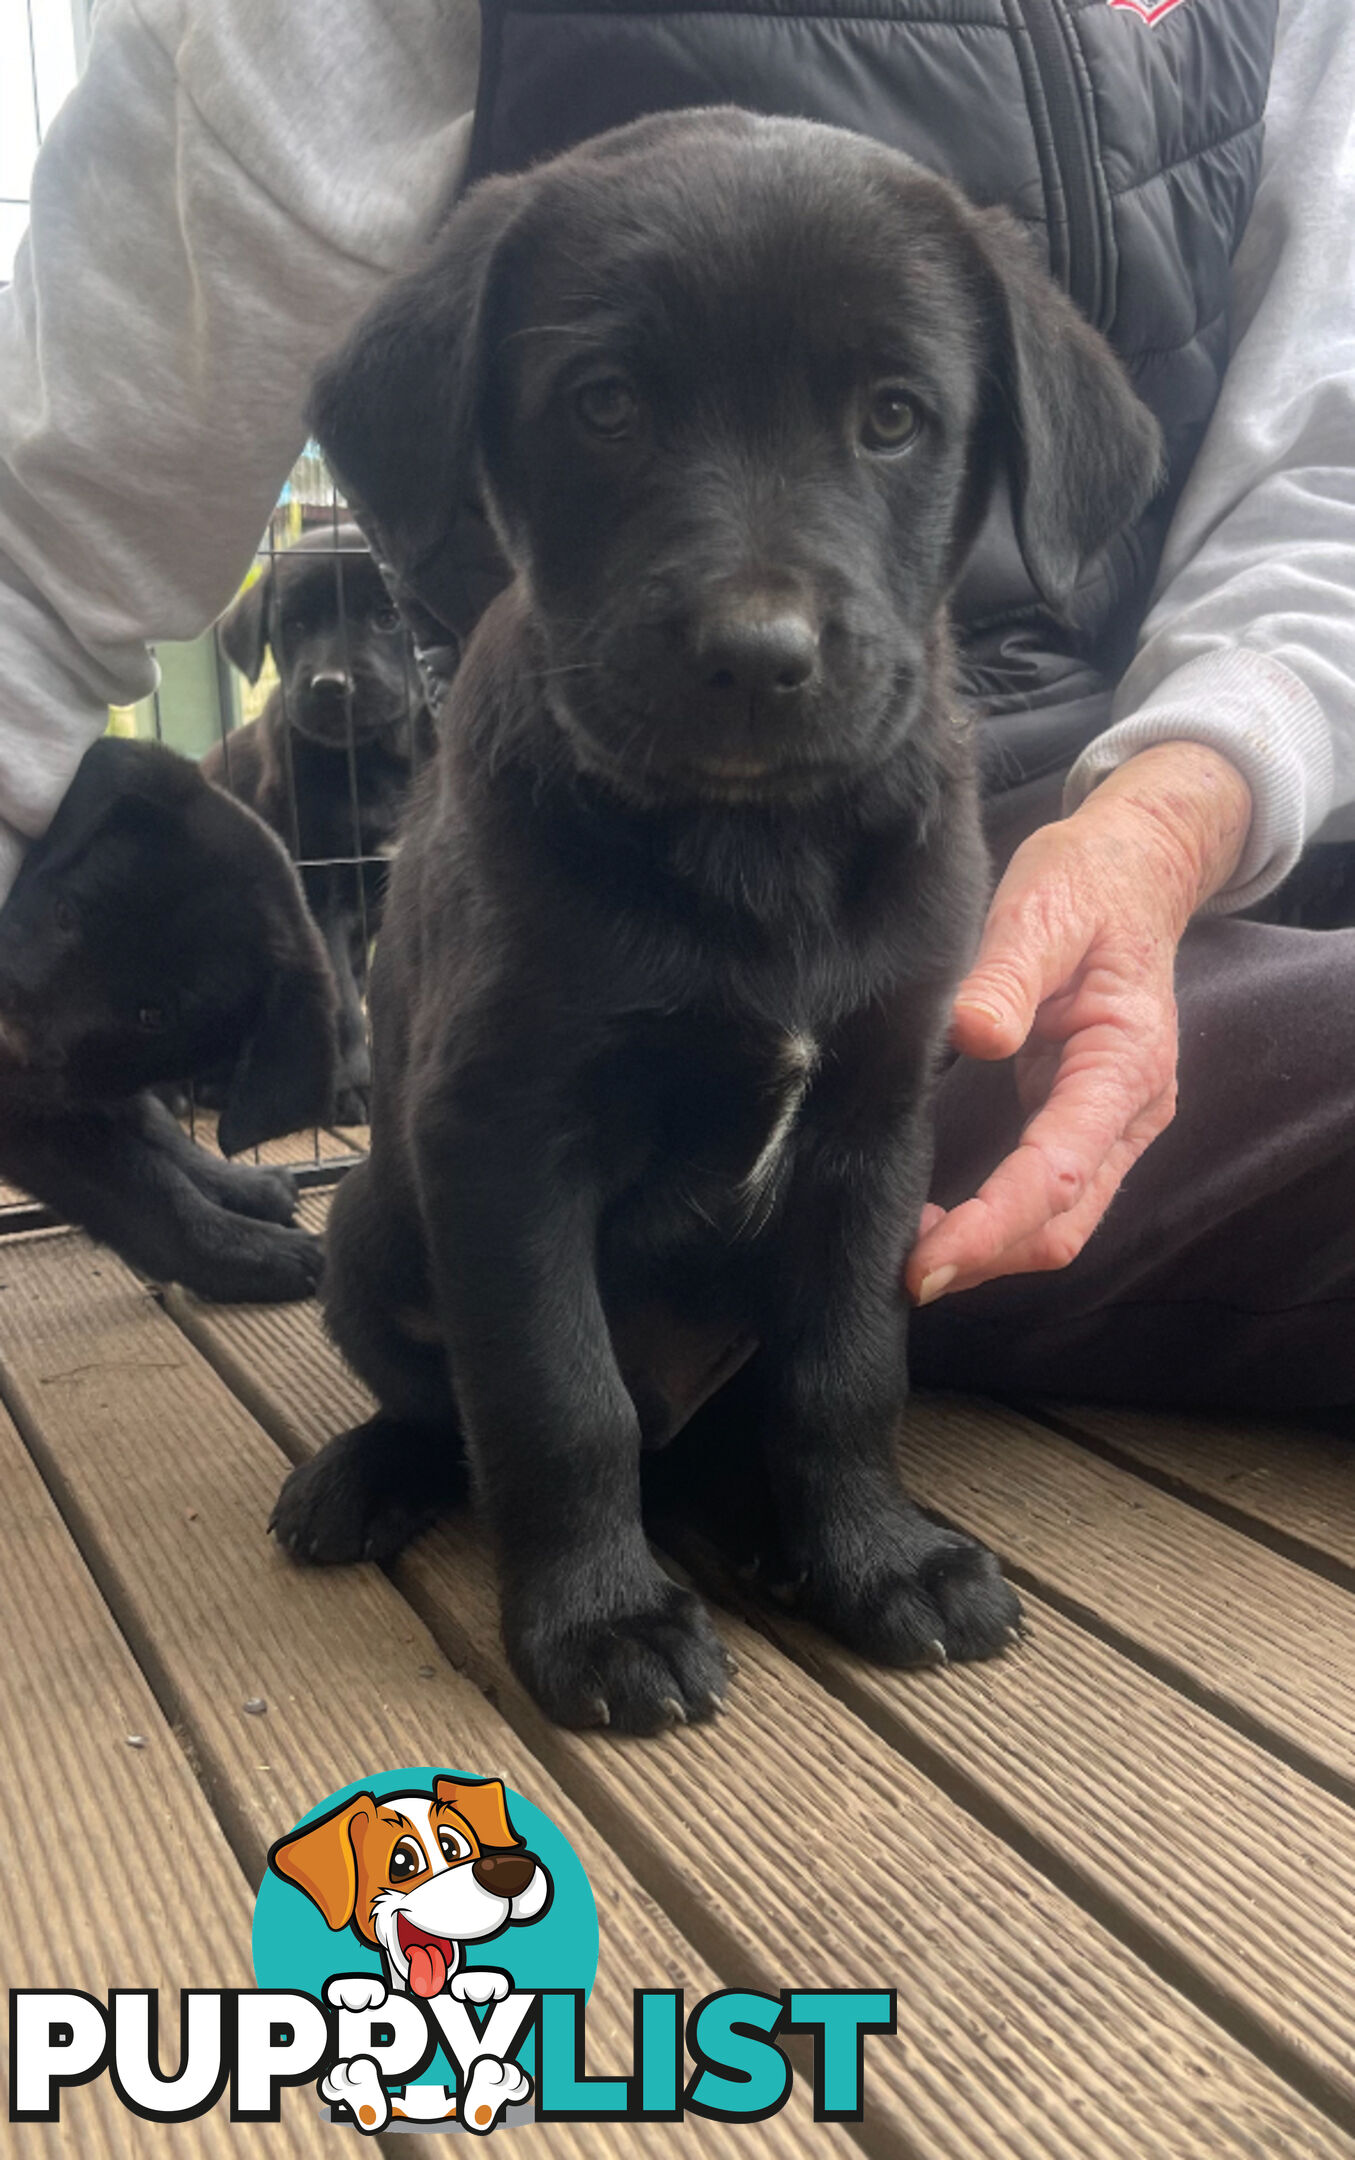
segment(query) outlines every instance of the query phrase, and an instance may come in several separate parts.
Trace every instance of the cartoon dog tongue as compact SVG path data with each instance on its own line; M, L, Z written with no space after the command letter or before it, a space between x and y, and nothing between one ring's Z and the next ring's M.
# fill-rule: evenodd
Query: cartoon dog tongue
M447 1961L440 1946L435 1942L419 1942L410 1945L407 1953L409 1969L409 1987L414 1994L425 1999L435 1997L444 1988L448 1975Z

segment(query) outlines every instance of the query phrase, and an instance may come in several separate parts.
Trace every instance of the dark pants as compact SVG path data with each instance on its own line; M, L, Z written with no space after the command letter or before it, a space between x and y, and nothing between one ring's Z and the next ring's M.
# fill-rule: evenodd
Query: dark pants
M1220 918L1193 926L1179 955L1180 1089L1176 1120L1136 1165L1087 1248L1065 1272L1008 1278L940 1301L913 1318L911 1366L915 1384L1005 1395L1041 1394L1120 1403L1266 1410L1355 1404L1355 930L1309 931ZM950 1069L941 1089L935 1198L948 1207L971 1195L1017 1140L1022 1122L1010 1068L961 1060Z

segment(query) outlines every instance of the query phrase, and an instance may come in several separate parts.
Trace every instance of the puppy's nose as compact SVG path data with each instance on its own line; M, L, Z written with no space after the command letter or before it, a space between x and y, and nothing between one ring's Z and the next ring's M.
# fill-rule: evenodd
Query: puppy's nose
M479 1884L494 1895L507 1899L515 1898L526 1889L535 1871L537 1864L535 1855L514 1852L501 1854L491 1853L483 1854L472 1863L472 1875Z
M311 673L310 688L312 693L325 697L340 698L350 693L353 687L352 678L347 672L339 670L322 670Z
M788 697L803 689L816 673L820 643L814 625L795 608L763 604L733 608L708 617L699 626L695 642L695 656L703 684L710 692L775 698Z

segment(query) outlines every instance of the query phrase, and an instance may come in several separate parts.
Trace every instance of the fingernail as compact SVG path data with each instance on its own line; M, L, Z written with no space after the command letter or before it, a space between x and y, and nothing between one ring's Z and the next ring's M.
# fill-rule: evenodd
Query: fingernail
M993 1004L986 1001L964 998L957 1000L956 1009L979 1014L996 1024L1000 1024L1009 1016Z
M915 1301L918 1307L927 1305L943 1296L957 1276L958 1268L954 1265L946 1265L932 1271L923 1278Z

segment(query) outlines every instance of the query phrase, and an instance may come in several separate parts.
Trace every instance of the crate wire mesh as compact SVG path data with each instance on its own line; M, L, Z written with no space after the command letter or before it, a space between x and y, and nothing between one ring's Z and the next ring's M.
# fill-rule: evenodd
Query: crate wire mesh
M385 846L373 846L367 828L359 724L363 674L355 654L360 632L352 617L344 566L372 558L356 536L345 502L314 444L306 445L263 535L245 591L257 578L270 581L264 620L264 664L254 685L235 669L223 648L219 624L211 634L217 686L216 718L222 768L218 785L242 793L232 772L232 746L242 724L259 721L274 701L281 720L282 768L286 800L283 816L269 818L290 852L311 901L327 887L341 909L345 893L355 933L351 940L353 971L363 1008L389 857ZM329 564L333 574L334 620L340 672L344 680L342 745L333 753L341 762L348 801L341 849L308 852L303 787L296 754L296 689L286 648L287 620L278 598L277 564L304 538L310 561ZM421 725L427 715L412 641L400 627L401 708L387 732L392 742L400 742L411 781L427 743ZM328 1128L328 1138L350 1143L337 1154L323 1152L324 1134L312 1129L310 1165L291 1164L305 1182L327 1181L365 1152L365 1117L354 1126ZM151 702L151 729L157 739L177 747L160 689ZM190 1091L189 1130L199 1137L202 1114Z

